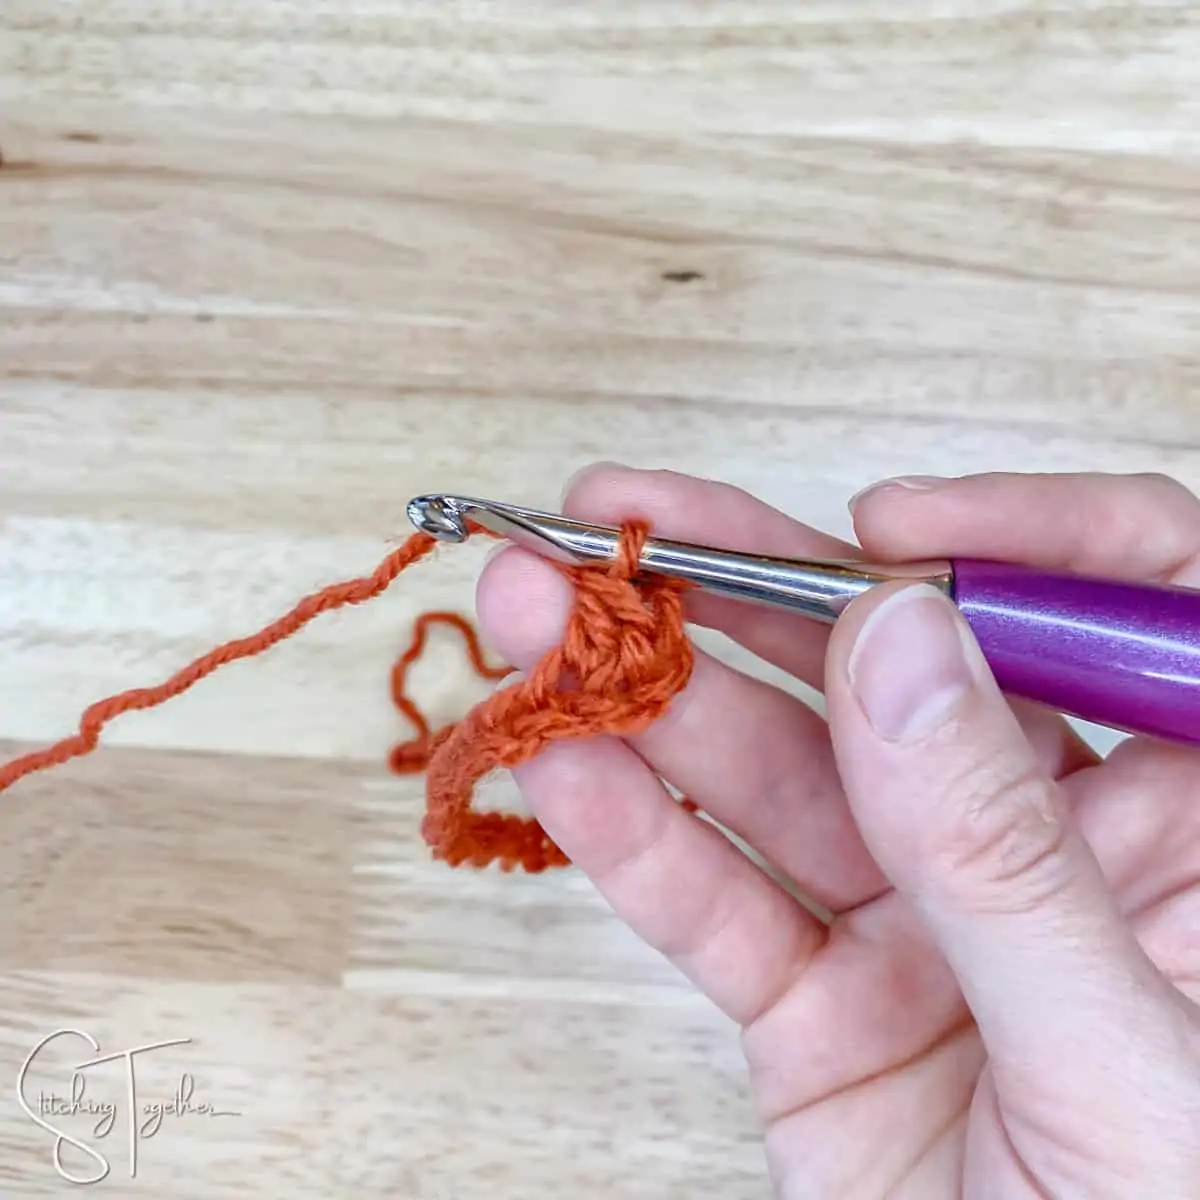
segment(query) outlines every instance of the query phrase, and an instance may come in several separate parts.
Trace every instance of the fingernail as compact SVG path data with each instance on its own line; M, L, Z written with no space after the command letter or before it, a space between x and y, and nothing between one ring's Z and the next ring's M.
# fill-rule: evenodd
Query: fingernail
M913 475L896 477L876 482L862 489L849 499L848 507L852 515L860 501L868 495L890 487L913 491L931 491L949 481L945 478L931 475Z
M922 584L897 591L886 599L865 621L850 655L847 667L852 691L876 734L888 742L906 742L922 736L943 723L974 685L975 679L968 657L968 647L952 605L935 588Z
M565 503L571 493L584 479L595 473L622 469L620 464L607 461L597 461L577 470L567 481L562 490L559 500L560 506Z

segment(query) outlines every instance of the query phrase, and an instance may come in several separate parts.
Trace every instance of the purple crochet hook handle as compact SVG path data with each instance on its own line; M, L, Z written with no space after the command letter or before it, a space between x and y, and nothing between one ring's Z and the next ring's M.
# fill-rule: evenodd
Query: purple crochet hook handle
M1070 715L1118 730L1200 745L1200 591L1100 580L993 562L961 559L954 561L954 601L972 629L1002 690Z

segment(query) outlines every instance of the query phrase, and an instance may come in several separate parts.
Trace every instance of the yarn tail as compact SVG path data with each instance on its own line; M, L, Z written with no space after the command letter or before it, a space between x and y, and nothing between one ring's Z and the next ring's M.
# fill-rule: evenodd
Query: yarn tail
M420 532L409 537L401 546L389 553L372 574L326 587L302 599L292 610L253 635L228 642L199 657L157 686L125 691L96 702L86 709L80 719L78 732L46 748L26 754L0 766L0 793L28 775L90 753L97 747L102 729L122 713L156 707L188 690L223 665L260 654L297 632L321 614L348 605L362 604L384 592L404 570L429 554L438 543L429 535Z

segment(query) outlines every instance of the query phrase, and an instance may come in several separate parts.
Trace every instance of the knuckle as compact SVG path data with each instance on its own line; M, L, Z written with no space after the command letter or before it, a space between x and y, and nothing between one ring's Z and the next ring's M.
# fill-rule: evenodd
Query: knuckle
M672 924L670 928L654 941L654 948L667 959L685 970L696 965L719 961L725 958L721 944L729 930L736 925L739 911L729 888L717 888L711 895L698 899L693 907Z
M993 908L1009 913L1035 909L1068 884L1070 866L1064 848L1068 829L1057 786L1032 765L1016 769L992 760L963 769L947 791L947 806L953 816L940 824L930 849L940 887L955 891L957 899L977 909Z

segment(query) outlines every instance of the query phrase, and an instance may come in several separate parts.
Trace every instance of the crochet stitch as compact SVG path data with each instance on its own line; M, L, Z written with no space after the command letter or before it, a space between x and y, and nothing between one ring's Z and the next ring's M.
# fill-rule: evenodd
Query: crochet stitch
M623 524L617 555L610 562L569 566L553 563L574 585L574 602L561 644L545 656L528 675L486 698L457 723L436 732L405 690L407 669L421 656L431 624L447 624L462 633L474 669L485 678L504 679L512 668L488 665L473 626L457 613L429 612L417 619L411 643L391 669L392 702L415 729L414 737L392 749L388 767L400 775L426 770L426 812L420 832L436 858L452 866L519 868L531 873L566 865L569 860L534 819L510 813L477 811L471 806L475 787L489 772L512 768L536 756L554 740L602 735L631 736L657 721L690 679L694 659L685 627L684 583L664 578L639 579L636 568L650 527L640 521ZM372 575L333 585L304 598L288 613L255 634L214 648L157 686L123 692L93 704L82 714L77 734L0 766L0 792L28 775L94 751L104 726L122 713L157 706L189 689L224 664L259 654L296 633L323 612L368 601L383 592L405 569L429 555L436 544L431 536L418 532L386 557Z

